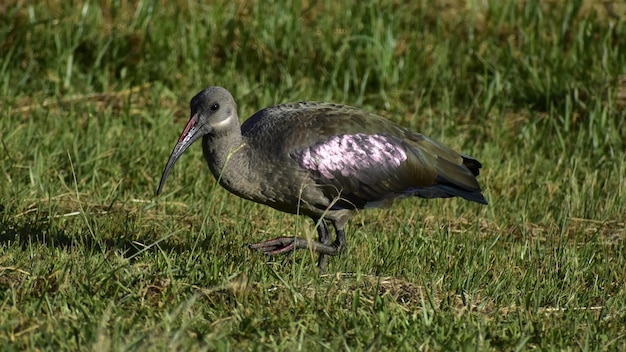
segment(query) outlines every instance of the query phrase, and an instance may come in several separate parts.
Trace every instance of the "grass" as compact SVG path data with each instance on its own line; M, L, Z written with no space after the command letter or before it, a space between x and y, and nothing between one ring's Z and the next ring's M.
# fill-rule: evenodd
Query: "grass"
M621 3L513 1L366 2L352 5L329 2L227 2L215 5L193 2L135 1L8 3L1 6L0 56L0 350L451 350L622 350L626 345L626 187L624 182L626 139L626 11ZM348 251L328 263L328 274L320 276L315 269L316 257L302 250L288 265L247 250L243 244L282 235L312 235L309 221L239 199L217 186L195 146L180 161L159 198L154 195L164 163L189 114L188 99L207 85L224 85L236 98L242 119L264 106L295 100L321 100L354 105L373 111L479 158L484 166L480 179L491 205L485 207L458 200L405 200L388 209L362 211L348 226Z

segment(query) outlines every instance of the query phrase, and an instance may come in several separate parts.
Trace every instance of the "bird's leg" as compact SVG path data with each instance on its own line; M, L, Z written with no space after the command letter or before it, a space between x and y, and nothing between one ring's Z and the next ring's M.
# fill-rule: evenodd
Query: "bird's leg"
M314 223L318 232L318 242L325 244L331 244L331 238L327 223L323 218L317 218L311 217ZM324 270L324 265L328 255L324 254L320 254L318 261L318 266L323 273ZM292 259L293 249L286 253L286 257L283 259L282 264L284 265L288 263ZM257 243L253 245L265 243L268 241L264 242ZM250 244L249 246L251 249L252 247Z
M308 249L319 253L320 257L318 261L318 266L322 272L327 256L335 256L341 253L346 246L346 239L344 230L335 224L335 228L337 236L333 243L329 243L331 238L329 229L325 221L321 221L318 227L318 236L320 242L312 241L303 238L295 237L280 237L269 240L251 244L247 244L250 249L257 249L268 255L288 254L297 249Z
M346 241L346 237L345 232L342 227L340 230L336 226L336 239L334 243L332 245L338 248L339 252L345 250L347 242Z
M326 245L330 244L331 240L330 232L327 225L326 221L322 219L317 219L319 220L314 219L316 223L319 221L319 226L317 226L318 236L319 242ZM324 271L325 264L328 258L328 254L320 254L318 261L318 267L321 272L325 272Z
M322 220L324 225L322 230L322 226L318 227L319 241L327 245L331 245L332 247L337 248L337 254L341 253L345 249L346 245L346 238L344 229L338 229L335 225L336 239L332 244L330 243L331 239L330 232L326 223ZM318 268L322 274L325 270L325 264L328 258L328 254L320 253L318 261Z

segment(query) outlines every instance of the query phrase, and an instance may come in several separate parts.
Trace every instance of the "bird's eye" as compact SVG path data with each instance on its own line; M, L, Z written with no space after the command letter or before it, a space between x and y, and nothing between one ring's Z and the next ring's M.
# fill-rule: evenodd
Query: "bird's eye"
M219 109L219 104L215 103L210 107L211 112L212 111L215 111Z

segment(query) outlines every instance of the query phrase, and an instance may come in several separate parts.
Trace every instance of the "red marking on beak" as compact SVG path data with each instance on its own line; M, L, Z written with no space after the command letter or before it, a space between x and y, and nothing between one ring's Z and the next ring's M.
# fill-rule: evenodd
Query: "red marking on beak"
M193 115L188 122L185 127L179 138L178 143L182 142L186 137L190 129L195 125L196 121L196 116L198 115Z

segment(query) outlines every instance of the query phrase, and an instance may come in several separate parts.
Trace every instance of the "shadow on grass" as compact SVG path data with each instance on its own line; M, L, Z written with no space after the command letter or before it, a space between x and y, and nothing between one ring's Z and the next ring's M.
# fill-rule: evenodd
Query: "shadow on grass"
M127 228L116 228L109 238L94 238L88 230L68 230L58 225L51 223L49 219L36 216L28 218L13 218L9 216L5 216L0 219L0 245L13 244L25 249L34 244L39 244L46 247L70 250L80 248L86 251L103 253L113 250L119 250L126 259L133 259L142 252L148 252L157 247L167 252L171 251L181 253L189 250L188 246L173 243L165 239L159 239L158 235L153 232L144 233L139 238L134 232L131 237ZM199 246L211 247L209 238L200 241Z

